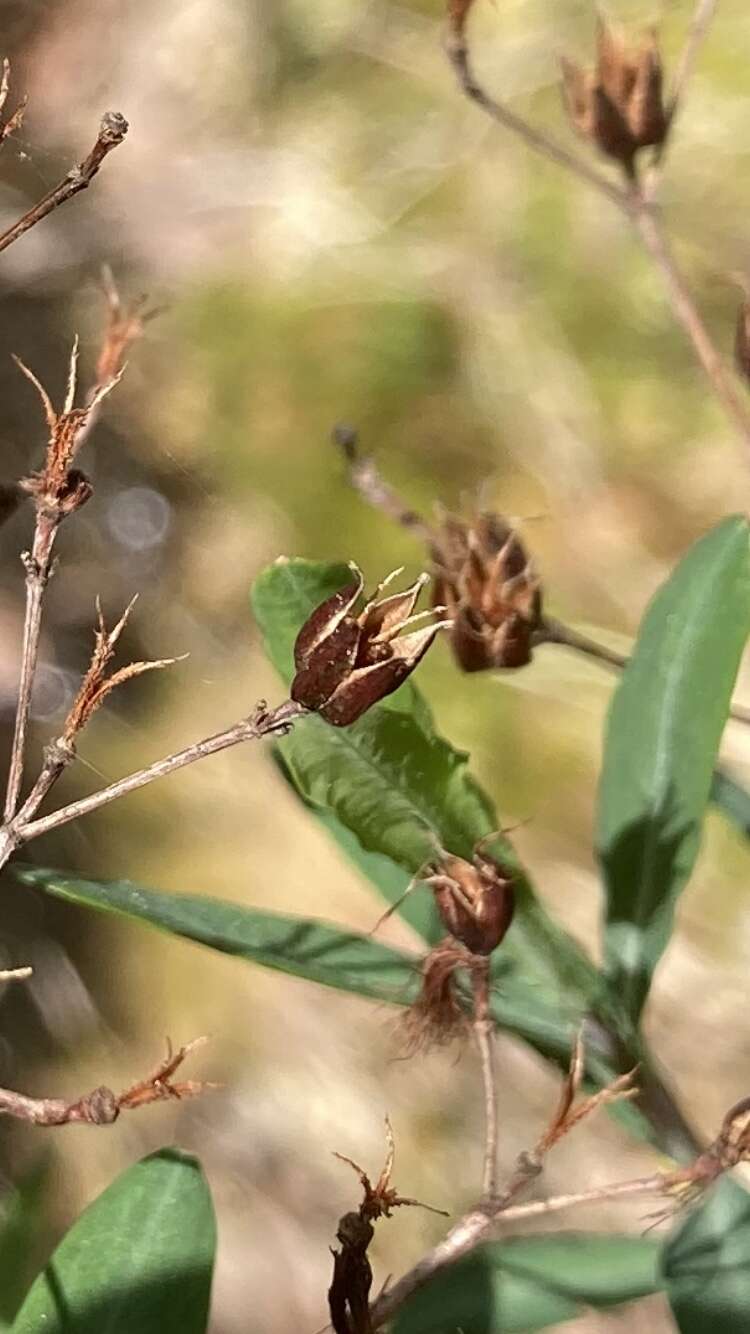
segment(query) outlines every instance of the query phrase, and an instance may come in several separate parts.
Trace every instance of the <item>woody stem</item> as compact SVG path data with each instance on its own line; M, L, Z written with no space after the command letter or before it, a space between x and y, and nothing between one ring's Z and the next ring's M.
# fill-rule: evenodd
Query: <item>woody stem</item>
M473 974L474 1012L473 1027L481 1064L485 1104L485 1143L482 1188L483 1199L491 1201L497 1193L497 1164L498 1118L497 1090L495 1066L494 1028L489 1009L489 958L481 960Z

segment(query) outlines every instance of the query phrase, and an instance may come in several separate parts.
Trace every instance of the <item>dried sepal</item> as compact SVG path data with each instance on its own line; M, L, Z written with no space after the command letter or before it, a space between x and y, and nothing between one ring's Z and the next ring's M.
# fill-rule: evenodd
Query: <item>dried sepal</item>
M361 572L353 565L354 580L320 604L301 628L294 646L295 674L291 689L292 700L316 712L333 726L348 726L376 702L394 691L417 666L445 622L436 620L418 630L410 629L423 615L414 615L414 606L428 576L421 575L408 590L382 599L379 595L392 577L382 583L360 612L356 612L364 587Z
M569 1068L563 1083L557 1108L548 1126L539 1140L531 1156L533 1161L541 1163L550 1149L566 1136L581 1122L601 1107L619 1101L630 1100L640 1092L634 1082L637 1072L637 1068L617 1077L610 1085L585 1098L576 1106L576 1099L579 1093L585 1071L585 1049L582 1029L577 1036L572 1052Z
M46 390L34 373L21 359L14 355L14 361L36 390L41 402L49 434L44 468L21 483L25 490L35 498L37 504L60 516L80 507L91 496L91 487L84 475L71 466L91 415L119 381L122 371L105 383L98 385L82 407L74 407L77 384L78 341L76 337L71 353L65 401L61 412L56 411Z
M169 1100L183 1100L201 1095L205 1092L218 1089L221 1085L208 1081L185 1080L175 1081L173 1077L189 1055L208 1041L207 1037L203 1036L190 1041L175 1051L167 1038L167 1051L164 1058L146 1079L137 1082L118 1096L118 1110L134 1110L158 1101Z
M110 268L104 264L101 274L101 283L107 306L107 322L96 366L96 385L108 384L123 372L126 353L131 344L139 340L143 335L146 324L155 318L159 312L158 307L148 307L147 296L140 295L128 304L123 303Z
M621 34L600 17L597 30L596 66L587 70L567 58L562 61L562 88L565 107L574 129L608 156L618 161L631 176L635 157L642 148L660 146L667 136L669 117L664 105L662 64L655 33L650 31L635 49L628 48Z
M0 119L0 144L13 133L21 127L26 109L28 98L24 96L13 113L5 120ZM2 72L0 76L0 115L4 110L10 87L11 64L5 57L2 62Z
M446 515L432 537L431 550L435 576L434 594L436 603L444 607L451 620L451 646L461 668L468 672L499 668L516 668L526 665L531 659L534 636L540 625L542 601L540 583L519 537L507 520L494 513L480 512L469 522L452 515Z
M90 662L64 724L61 739L64 746L72 747L77 736L110 693L124 682L151 670L161 669L177 662L180 658L133 662L108 676L107 669L115 652L116 646L137 599L133 598L112 630L107 630L100 603L97 599L97 613L98 623L95 631L94 648Z

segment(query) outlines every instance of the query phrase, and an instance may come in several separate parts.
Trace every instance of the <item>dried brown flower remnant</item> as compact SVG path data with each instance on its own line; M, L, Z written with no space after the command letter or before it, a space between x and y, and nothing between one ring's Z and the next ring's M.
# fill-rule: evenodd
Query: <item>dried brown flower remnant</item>
M470 969L474 958L466 949L451 938L446 938L433 947L422 962L422 982L419 996L405 1013L400 1023L404 1041L405 1056L410 1056L447 1044L468 1032L468 1017L459 1000L456 987L456 971L461 968Z
M386 1117L387 1156L383 1169L374 1185L365 1171L351 1159L341 1154L334 1155L355 1170L363 1190L363 1198L358 1211L347 1212L338 1222L337 1238L341 1245L341 1251L333 1250L334 1271L328 1297L332 1326L336 1334L371 1334L373 1327L369 1309L369 1295L373 1276L367 1252L374 1235L373 1222L382 1217L390 1217L393 1208L404 1206L417 1206L445 1216L444 1212L413 1199L400 1196L391 1183L395 1154L395 1143L390 1122Z
M432 886L443 923L452 936L474 955L488 955L500 944L512 921L515 904L513 876L478 847L471 862L444 852L424 880Z
M569 117L575 129L608 156L618 160L631 176L635 155L642 148L661 145L666 138L669 118L664 106L662 65L655 35L649 33L637 49L629 50L621 35L600 18L597 33L597 59L593 69L586 70L568 59L562 62L564 100Z
M430 613L413 614L416 601L429 576L423 574L405 591L386 597L380 596L393 575L384 581L358 614L355 609L363 594L363 577L357 566L352 566L353 581L324 601L310 616L298 634L294 651L296 672L291 689L291 698L336 726L348 726L376 702L394 691L417 666L445 621L435 620L420 629L400 634Z
M526 665L531 659L533 637L541 622L541 595L539 582L520 539L506 519L494 513L483 512L469 524L458 517L446 516L430 544L435 565L435 600L446 608L452 620L451 643L456 659L464 671L471 672L494 668L516 668Z
M77 384L78 342L76 338L71 355L66 396L61 412L56 412L46 391L32 371L18 357L14 358L19 368L36 389L41 400L49 433L44 469L24 481L22 485L40 507L59 518L82 506L91 496L92 488L84 474L71 466L83 437L90 416L119 381L119 375L99 386L83 407L74 407Z

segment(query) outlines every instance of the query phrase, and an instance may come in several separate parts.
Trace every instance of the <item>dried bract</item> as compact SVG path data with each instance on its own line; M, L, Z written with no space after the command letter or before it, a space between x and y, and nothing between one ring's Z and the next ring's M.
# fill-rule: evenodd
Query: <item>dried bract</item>
M336 726L348 726L376 702L394 691L416 667L446 622L437 619L417 630L409 629L426 614L414 615L414 606L429 576L422 574L408 590L384 598L380 595L392 576L382 584L360 612L355 611L363 595L363 576L353 565L353 581L326 600L312 613L298 634L294 651L296 673L291 688L291 698Z
M471 672L495 668L518 668L530 662L534 634L541 624L541 594L539 582L520 539L506 519L486 511L479 514L471 524L453 516L446 516L431 542L431 552L435 567L435 600L444 606L452 620L451 643L456 658L463 671Z
M74 407L77 382L78 342L76 338L71 355L66 396L62 410L58 413L54 408L48 394L36 376L18 357L13 357L18 367L35 388L41 400L49 433L44 468L20 483L42 509L60 518L81 507L91 496L92 488L84 474L71 466L91 415L119 381L119 375L99 386L83 407Z
M478 849L471 862L446 853L432 866L424 881L432 887L443 923L451 935L475 955L488 955L500 944L512 921L515 904L514 884L512 874Z
M600 19L597 34L597 60L594 68L586 70L568 59L562 62L564 103L574 128L607 155L620 162L631 176L635 157L640 148L660 146L666 138L669 118L664 105L662 65L655 34L649 33L636 49L629 49L620 34Z
M422 961L422 983L419 996L402 1017L400 1025L404 1040L404 1055L410 1056L444 1045L467 1034L469 1029L467 1013L461 1004L457 993L456 974L459 969L471 969L476 958L453 939L449 938L438 943Z

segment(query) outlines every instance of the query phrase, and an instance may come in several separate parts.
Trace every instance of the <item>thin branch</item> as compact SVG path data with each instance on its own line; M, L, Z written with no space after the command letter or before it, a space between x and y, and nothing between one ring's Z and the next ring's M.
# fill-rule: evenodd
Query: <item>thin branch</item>
M494 1025L489 1010L489 959L485 959L483 968L476 967L472 973L472 980L474 996L474 1012L473 1029L480 1057L485 1101L485 1146L482 1185L482 1195L485 1200L492 1200L497 1192L498 1103L497 1098L497 1079L495 1065Z
M624 668L629 660L628 655L621 654L571 628L555 618L545 616L539 631L537 642L563 645L577 652L618 669Z
M472 69L465 34L465 25L450 24L446 44L446 50L460 87L464 94L478 105L490 118L515 135L540 155L562 167L604 195L626 213L631 210L631 201L627 191L613 183L604 175L550 136L534 127L505 105L492 98L477 81Z
M12 837L16 847L65 824L82 817L135 790L208 756L238 744L272 734L285 733L295 720L307 713L304 707L291 701L287 701L269 712L264 704L259 705L254 714L237 722L229 728L139 770L99 791L71 803L41 818L20 823L12 829ZM2 845L0 842L0 867L3 863Z
M641 189L631 183L626 189L613 186L607 178L491 97L476 80L471 68L465 33L469 7L460 6L458 20L454 17L449 24L448 55L462 91L494 120L519 138L532 149L597 189L631 219L644 247L662 276L672 312L686 334L715 394L746 444L750 448L750 415L734 386L729 373L698 310L683 276L672 255L660 219L651 202L651 187ZM676 79L677 95L682 94L713 11L713 5L706 0L699 0Z
M399 495L382 477L373 459L360 453L358 445L358 435L354 428L339 424L333 431L332 440L341 450L347 465L348 478L352 486L370 506L381 511L398 524L426 540L431 536L430 526L417 511L406 505Z
M698 0L673 76L668 107L668 133L660 148L659 159L663 158L668 139L672 132L675 117L684 98L686 89L694 71L700 49L707 35L717 8L718 0Z
M206 1038L199 1038L185 1045L174 1053L169 1042L166 1056L151 1074L118 1095L106 1086L101 1086L73 1101L56 1098L35 1098L6 1089L0 1089L0 1113L41 1127L53 1127L77 1123L100 1126L112 1125L123 1111L137 1109L155 1102L169 1099L178 1100L198 1095L218 1085L197 1081L174 1081L173 1076L190 1052L205 1042Z
M644 195L634 192L635 206L631 214L634 225L643 244L662 277L673 314L689 339L695 354L714 392L745 442L750 448L750 414L698 310L691 293L670 249L659 214L650 206Z
M0 969L0 983L5 983L13 981L19 981L28 980L33 974L33 968L30 966L15 967L17 968Z
M102 119L96 141L89 153L79 164L71 169L60 183L50 191L22 217L0 235L0 251L4 250L52 212L91 184L107 155L123 141L129 128L126 120L119 112L106 112Z

